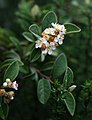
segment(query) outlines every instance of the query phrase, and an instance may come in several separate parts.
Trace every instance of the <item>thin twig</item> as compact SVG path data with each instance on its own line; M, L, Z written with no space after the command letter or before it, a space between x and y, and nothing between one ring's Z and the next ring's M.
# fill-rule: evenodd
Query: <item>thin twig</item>
M49 78L51 77L44 75L46 74L40 73L42 72L38 69L37 69L34 67L30 65L30 67L36 71L41 77L45 78L51 82L52 83L54 82Z

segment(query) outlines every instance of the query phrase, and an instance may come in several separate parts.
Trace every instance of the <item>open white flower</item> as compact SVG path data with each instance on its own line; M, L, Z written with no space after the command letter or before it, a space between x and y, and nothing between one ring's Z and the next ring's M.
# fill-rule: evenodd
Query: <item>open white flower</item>
M48 51L47 52L47 48L44 50L42 50L42 54L46 55Z
M35 48L41 48L41 47L43 43L46 44L47 42L47 40L46 39L42 37L41 39L40 37L40 39L36 41Z
M55 31L57 31L53 28L49 28L50 34L51 35L55 35Z
M50 32L49 28L46 28L43 32L46 34L50 34Z
M54 41L59 43L59 45L63 44L63 39L61 39L57 37L55 37Z
M66 32L65 26L63 25L58 24L54 23L52 23L52 26L57 30L62 32L62 34L65 34Z
M55 30L56 32L55 28L46 28L43 32L42 36L43 34L43 36L47 34L48 35L55 35Z
M47 52L50 56L52 53L52 51L56 49L56 47L54 43L55 42L52 42L48 43L45 50L42 50L42 54L47 54Z

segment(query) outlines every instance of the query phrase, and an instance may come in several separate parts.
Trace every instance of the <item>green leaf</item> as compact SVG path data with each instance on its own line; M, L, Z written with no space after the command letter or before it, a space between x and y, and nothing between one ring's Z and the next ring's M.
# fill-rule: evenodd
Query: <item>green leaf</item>
M41 36L41 34L39 26L35 24L34 24L30 26L29 29L29 30L35 37L40 38Z
M45 104L49 98L50 97L50 93L51 89L49 81L43 78L44 79L40 79L37 86L37 94L39 101L43 104Z
M29 73L29 69L28 66L24 65L22 66L20 66L20 72L24 74L28 74Z
M9 78L13 81L17 76L19 72L19 66L18 61L13 61L8 67L5 72L4 77L4 81L8 78Z
M65 99L64 100L64 101L69 112L73 117L75 110L75 105L76 107L75 103L76 105L74 97L72 94L73 93L67 92L64 94Z
M52 75L53 78L57 78L58 77L64 73L67 67L67 61L66 57L62 52L57 58L55 61L54 66L53 64Z
M66 34L75 33L82 31L81 30L77 25L70 23L65 23L64 25L66 29Z
M63 86L66 88L68 88L73 82L73 71L68 67L67 67L64 78L63 82Z
M53 67L53 63L55 62L52 61L50 62L49 62L43 65L42 67L42 71L51 71Z
M13 59L7 59L0 64L0 69L1 69L8 66L10 64L15 60Z
M32 34L33 33L27 32L23 32L23 36L26 37L24 38L31 42L35 42L34 38Z
M35 43L30 43L32 44L26 45L28 46L24 48L24 53L25 57L29 56L31 53L35 45Z
M5 52L4 56L5 54L6 58L8 58L12 61L18 61L20 66L24 65L24 64L21 60L20 56L14 51L12 51L14 50L10 51ZM8 61L7 59L6 61Z
M12 62L17 61L18 61L18 62L20 66L24 65L24 63L22 61L13 59L6 59L5 61L0 64L0 69L2 69L10 65Z
M39 49L35 49L35 47L32 51L29 59L30 59L30 62L34 62L38 60L39 59L41 55L41 51Z
M44 17L42 21L42 26L43 30L46 28L51 27L51 23L57 23L57 18L56 14L52 11L51 11L47 13Z
M10 39L14 46L20 51L21 50L21 46L19 40L18 39L14 37L10 37Z
M0 116L3 120L7 120L6 119L8 115L9 110L9 106L6 104L2 103L0 107Z
M20 56L18 55L19 54L14 51L13 50L5 52L4 56L7 58L12 59L16 59L14 60L18 59L16 60L21 60Z

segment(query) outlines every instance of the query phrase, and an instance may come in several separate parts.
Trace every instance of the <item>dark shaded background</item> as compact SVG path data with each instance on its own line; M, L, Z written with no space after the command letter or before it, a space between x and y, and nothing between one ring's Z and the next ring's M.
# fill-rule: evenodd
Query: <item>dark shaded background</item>
M67 111L67 115L61 114L59 112L57 119L55 119L56 120L83 120L81 119L87 120L91 120L92 118L92 92L87 88L87 90L83 89L81 86L83 85L87 87L87 86L86 81L88 80L89 85L92 81L92 1L90 0L34 0L36 1L28 0L0 0L0 37L4 29L12 31L15 35L21 39L22 37L21 35L23 31L27 30L30 24L35 23L40 24L43 17L47 12L51 10L55 11L58 17L59 23L70 22L74 23L79 26L82 30L81 33L79 33L67 36L66 36L63 47L62 48L58 48L58 50L63 51L66 55L69 63L68 63L74 72L74 79L76 85L77 83L77 88L74 94L75 94L77 105L76 111L74 117L71 117ZM55 120L54 119L54 115L51 109L55 109L54 104L53 102L53 107L49 101L46 105L41 105L38 101L36 94L36 83L28 78L23 81L19 78L18 80L19 86L19 90L16 94L15 100L14 101L10 103L10 113L8 119L9 120ZM33 7L36 5L36 8ZM1 53L0 53L1 56L3 54ZM1 36L0 39L2 38Z

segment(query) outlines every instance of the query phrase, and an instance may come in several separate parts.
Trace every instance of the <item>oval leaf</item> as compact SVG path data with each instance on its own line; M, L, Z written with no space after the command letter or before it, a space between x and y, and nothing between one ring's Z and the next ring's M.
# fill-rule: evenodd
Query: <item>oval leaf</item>
M42 21L42 26L43 30L46 28L51 27L51 23L57 23L57 18L56 14L52 11L51 11L47 13L44 17Z
M20 51L22 50L21 47L20 42L17 38L13 37L10 37L10 39L14 46Z
M12 82L15 78L16 78L19 72L19 65L18 61L15 61L11 63L6 70L4 76L4 81L8 78L10 78Z
M29 59L30 59L30 62L34 62L38 60L40 58L41 52L39 49L35 49L35 47L32 51Z
M68 67L67 67L64 78L63 82L63 86L66 88L70 86L73 82L73 71Z
M33 35L29 32L24 32L23 35L27 40L31 42L35 42Z
M39 80L37 87L37 94L39 101L43 104L45 104L49 98L50 97L50 93L51 89L49 81L43 78L44 79Z
M12 59L18 60L21 61L21 59L19 55L19 54L12 50L10 51L5 52L4 56L7 58Z
M73 117L75 110L75 100L72 94L73 93L67 92L64 94L65 99L64 100L64 101L68 110Z
M67 61L66 57L62 52L57 58L54 64L52 71L52 76L53 78L57 78L58 77L64 73L67 67Z
M64 25L66 29L67 32L65 33L67 34L80 32L81 30L77 25L70 23L65 23Z
M35 24L34 24L30 26L29 29L29 30L35 37L40 38L41 35L39 26Z
M10 64L15 60L13 59L7 59L0 64L0 69L1 69L8 66Z

